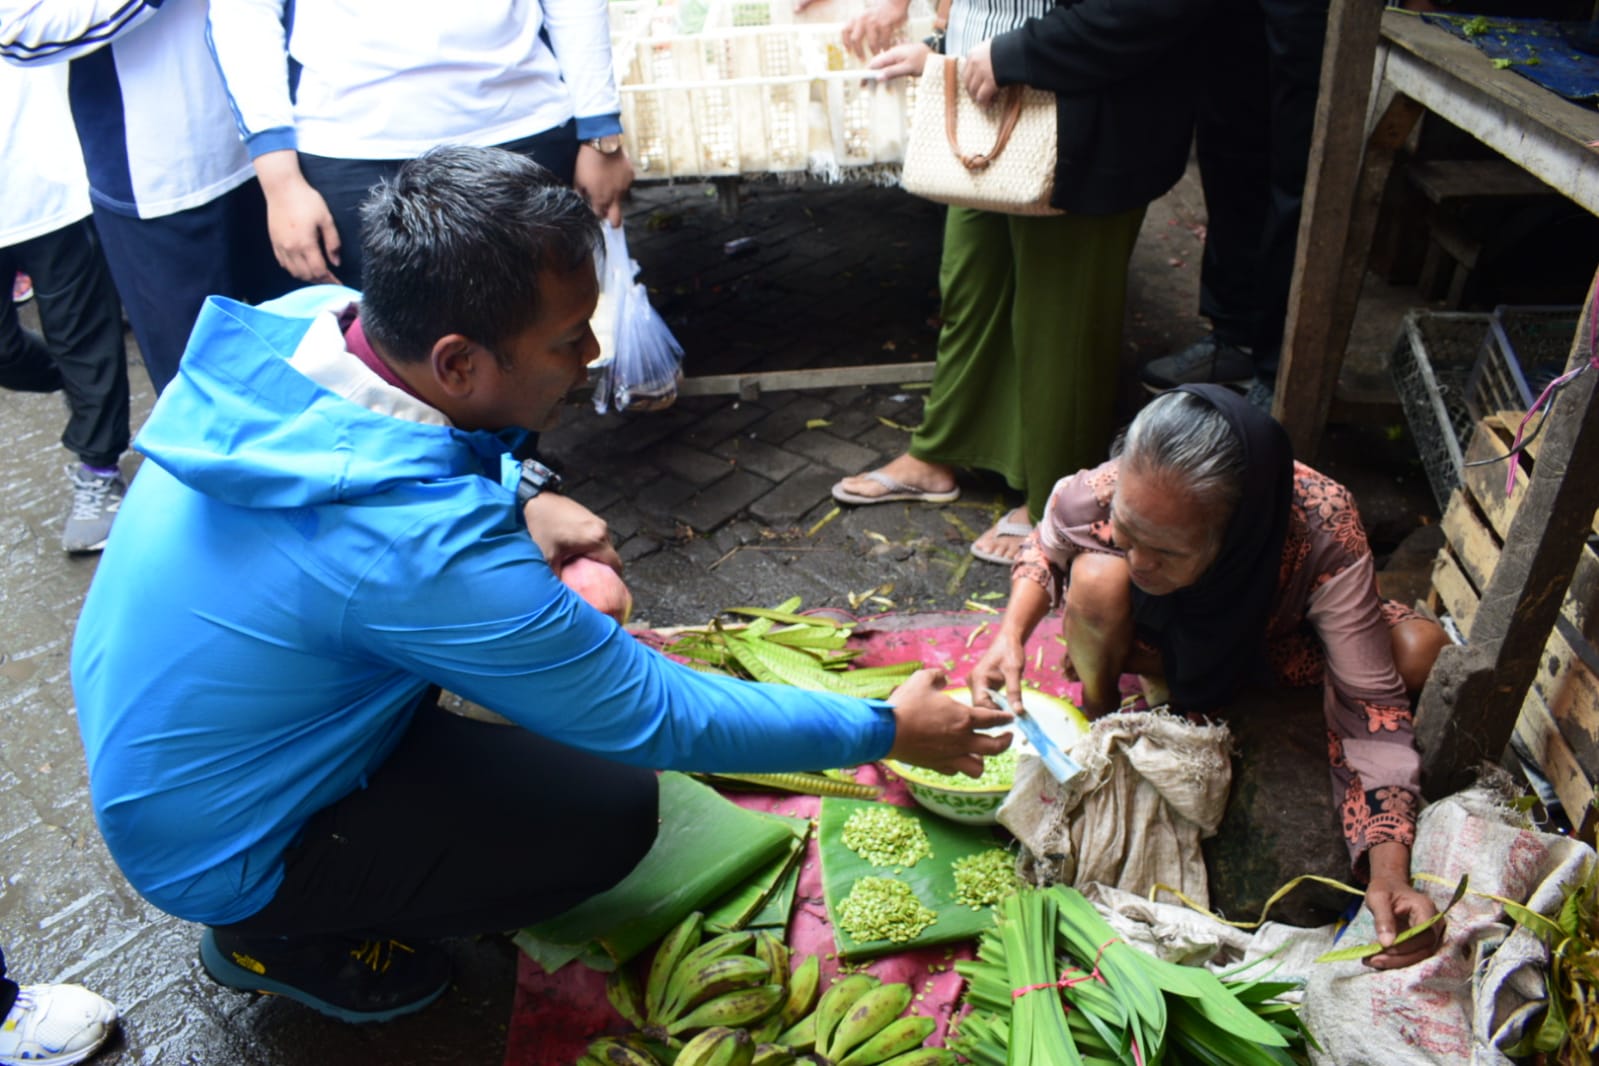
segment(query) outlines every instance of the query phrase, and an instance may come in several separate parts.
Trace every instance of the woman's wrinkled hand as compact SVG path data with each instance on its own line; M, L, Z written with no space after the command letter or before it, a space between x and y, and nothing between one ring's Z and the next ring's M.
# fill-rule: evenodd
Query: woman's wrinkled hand
M1413 965L1435 954L1443 942L1448 919L1441 919L1422 934L1390 948L1398 934L1431 918L1438 911L1431 899L1405 881L1372 880L1368 885L1365 899L1367 908L1372 912L1378 943L1385 945L1385 950L1364 960L1364 964L1377 970L1397 969Z
M983 41L968 51L961 64L961 74L963 83L970 97L979 104L985 106L998 95L999 87L992 65L990 41Z
M1392 840L1375 843L1367 853L1370 876L1364 902L1373 915L1377 941L1385 950L1364 960L1366 965L1376 969L1396 969L1412 965L1433 955L1443 943L1447 921L1440 920L1423 933L1396 946L1394 942L1399 933L1425 922L1438 912L1432 900L1412 886L1410 874L1410 849L1406 844Z
M1013 634L1001 628L968 677L973 693L974 704L990 709L995 705L989 694L990 689L1003 691L1012 708L1022 708L1021 686L1025 665L1025 650L1022 642Z

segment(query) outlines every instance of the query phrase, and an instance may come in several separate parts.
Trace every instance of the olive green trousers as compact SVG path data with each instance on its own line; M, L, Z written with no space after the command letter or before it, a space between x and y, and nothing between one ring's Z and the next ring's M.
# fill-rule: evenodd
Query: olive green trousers
M940 271L943 317L934 377L922 424L913 435L909 454L924 460L997 472L1026 496L1030 521L1038 521L1056 480L1104 460L1114 428L1114 410L1129 260L1146 209L1142 207L1111 216L1013 216L953 207L948 210Z

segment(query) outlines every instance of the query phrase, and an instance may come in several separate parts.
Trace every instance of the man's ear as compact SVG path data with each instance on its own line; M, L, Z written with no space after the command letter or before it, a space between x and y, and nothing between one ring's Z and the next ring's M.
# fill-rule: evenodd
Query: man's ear
M432 376L448 397L465 398L473 391L484 360L493 359L492 353L479 344L460 334L452 333L438 339L429 352L429 363Z

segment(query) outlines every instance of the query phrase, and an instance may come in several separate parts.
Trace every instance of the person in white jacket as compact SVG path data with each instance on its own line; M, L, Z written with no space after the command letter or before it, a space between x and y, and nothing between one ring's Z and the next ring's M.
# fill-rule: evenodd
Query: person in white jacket
M205 43L207 0L0 0L0 61L23 66L69 63L69 102L87 170L95 226L153 385L159 393L172 379L205 296L219 294L255 303L282 294L295 284L275 263L269 244L261 192L233 128L227 97Z
M266 193L273 248L281 265L301 280L363 287L358 208L372 187L430 148L444 143L502 147L531 158L583 193L596 213L620 225L622 199L633 179L632 167L621 147L620 101L612 68L606 0L504 0L496 4L440 4L409 0L328 0L298 5L279 0L211 0L209 37L246 148Z
M72 553L102 549L126 489L117 464L129 444L129 386L120 305L92 226L86 178L68 113L64 72L59 69L13 69L0 64L0 157L7 161L0 169L0 277L11 278L20 270L32 276L43 336L23 327L12 301L0 299L0 388L28 392L64 392L69 414L61 443L78 458L67 470L72 501L62 536L63 548Z

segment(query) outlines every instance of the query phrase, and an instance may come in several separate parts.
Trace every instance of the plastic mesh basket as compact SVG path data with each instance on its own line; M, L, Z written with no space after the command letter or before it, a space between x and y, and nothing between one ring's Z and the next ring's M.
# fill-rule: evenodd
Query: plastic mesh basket
M1417 311L1407 313L1389 364L1412 433L1440 510L1446 506L1451 492L1460 482L1465 450L1478 419L1502 411L1525 412L1545 385L1565 369L1581 309L1572 307L1527 307L1506 305L1489 314Z
M1474 378L1472 396L1482 410L1525 412L1550 381L1559 376L1566 367L1582 308L1573 306L1524 306L1502 305L1494 309Z
M806 171L836 178L846 169L896 165L903 160L904 135L913 101L909 78L885 85L863 83L863 64L841 47L842 21L804 21L786 0L716 0L690 8L619 0L611 4L613 45L628 151L639 178L695 178ZM851 17L865 2L834 0L823 13L834 19ZM915 3L907 34L925 33L930 20L923 3Z
M1459 484L1463 460L1463 442L1468 441L1479 411L1471 396L1478 361L1491 328L1490 314L1412 311L1406 315L1391 356L1390 369L1414 439L1440 510L1446 506L1451 491Z

